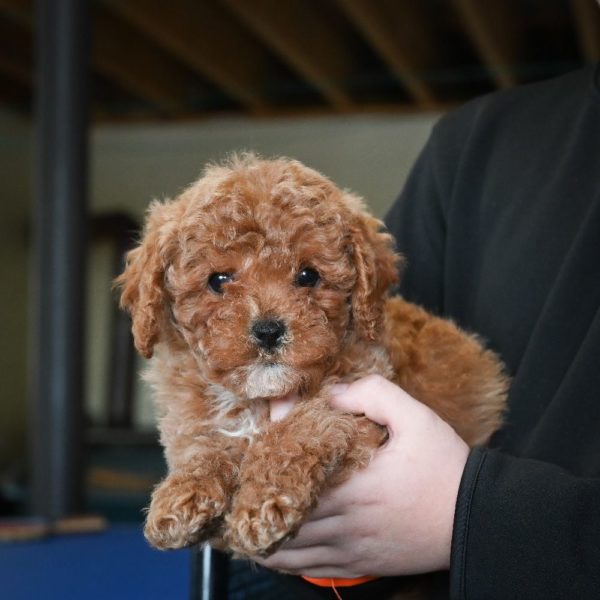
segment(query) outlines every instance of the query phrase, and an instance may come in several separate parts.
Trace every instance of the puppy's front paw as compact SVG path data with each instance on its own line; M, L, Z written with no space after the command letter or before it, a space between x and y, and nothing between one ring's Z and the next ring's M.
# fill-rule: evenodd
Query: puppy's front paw
M219 527L221 518L226 509L226 501L220 489L208 490L206 481L188 474L171 474L155 488L145 524L144 535L151 545L160 549L174 549L186 547L207 539Z
M270 496L267 500L259 501L260 493L256 494L241 493L234 501L232 511L226 518L226 529L225 538L229 547L237 553L248 556L267 556L276 550L278 546L294 534L304 519L308 511L307 504L293 494L283 492Z

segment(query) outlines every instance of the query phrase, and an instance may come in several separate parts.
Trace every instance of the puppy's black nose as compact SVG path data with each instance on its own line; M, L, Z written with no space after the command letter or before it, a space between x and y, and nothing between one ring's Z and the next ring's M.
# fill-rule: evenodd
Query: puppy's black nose
M251 332L258 345L264 350L271 351L277 348L282 342L286 329L285 324L281 321L273 319L267 319L254 322Z

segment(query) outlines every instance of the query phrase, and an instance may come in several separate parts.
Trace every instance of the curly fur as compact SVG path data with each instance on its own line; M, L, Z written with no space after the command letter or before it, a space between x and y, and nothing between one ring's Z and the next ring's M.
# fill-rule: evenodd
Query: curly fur
M470 444L484 444L501 423L507 385L500 361L471 335L388 292L397 281L401 261L380 222L367 213L361 200L295 160L263 160L251 154L207 167L202 177L173 201L151 204L141 244L128 254L126 269L117 282L122 288L121 304L131 313L136 347L143 356L152 358L146 377L153 384L160 413L159 427L170 473L153 493L145 529L146 538L157 548L177 548L207 540L246 556L266 555L295 533L325 487L340 481L356 469L368 463L373 451L384 441L387 432L364 418L336 412L327 405L327 386L371 375L389 378L437 412ZM253 322L274 317L287 325L282 345L272 352L264 352L251 335ZM300 394L294 409L280 422L269 422L268 400L291 393ZM309 266L321 275L315 288L295 285L296 273ZM208 280L213 272L233 275L220 294L209 289Z

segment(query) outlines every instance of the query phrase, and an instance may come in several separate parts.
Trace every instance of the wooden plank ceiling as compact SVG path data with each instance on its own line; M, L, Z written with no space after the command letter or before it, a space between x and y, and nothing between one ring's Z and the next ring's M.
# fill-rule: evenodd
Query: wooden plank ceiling
M93 4L93 27L91 61L92 103L94 119L116 121L190 119L229 114L264 116L441 110L480 94L554 76L600 59L600 8L595 0L168 0L96 0ZM33 0L0 0L0 107L30 115L35 90L34 53L35 16Z

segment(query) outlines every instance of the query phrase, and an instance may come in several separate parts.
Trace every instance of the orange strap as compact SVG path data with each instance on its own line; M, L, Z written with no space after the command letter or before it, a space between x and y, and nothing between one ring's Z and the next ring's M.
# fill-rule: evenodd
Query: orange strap
M322 587L330 587L334 588L339 587L350 587L358 585L377 579L377 577L371 576L366 576L355 578L315 578L303 576L303 579L315 585Z

